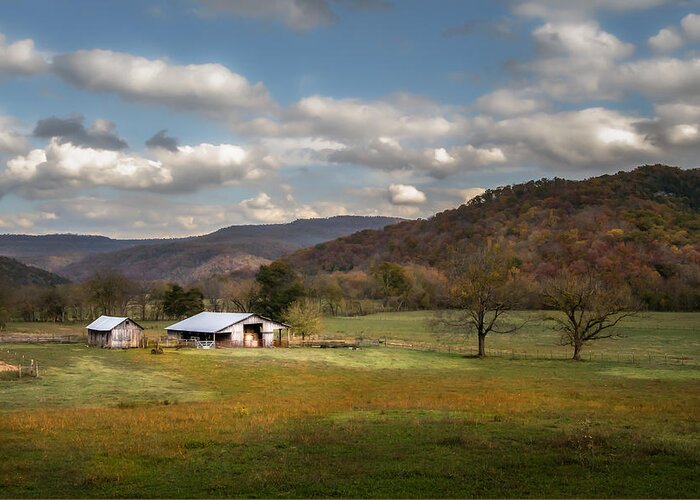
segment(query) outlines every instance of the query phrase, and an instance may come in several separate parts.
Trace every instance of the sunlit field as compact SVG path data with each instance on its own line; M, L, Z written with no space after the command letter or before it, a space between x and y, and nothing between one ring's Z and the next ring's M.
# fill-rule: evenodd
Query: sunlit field
M607 359L577 362L560 359L467 358L458 353L417 351L385 346L357 349L274 349L166 350L164 355L151 355L149 350L109 351L80 345L0 345L42 363L41 378L0 381L0 497L699 497L700 488L697 470L700 463L700 369L697 365L700 315L655 314L627 323L623 339L597 343L595 353L606 349L684 355L687 364ZM327 335L386 337L408 342L432 339L424 312L326 319ZM555 349L556 334L538 328L533 320L518 336L488 338L488 348Z

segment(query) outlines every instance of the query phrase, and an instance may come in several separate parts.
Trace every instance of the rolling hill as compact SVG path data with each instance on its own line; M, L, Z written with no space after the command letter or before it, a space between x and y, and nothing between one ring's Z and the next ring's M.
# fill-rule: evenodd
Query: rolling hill
M29 285L48 286L68 283L68 280L60 276L38 268L26 265L12 258L0 256L0 283L3 286L20 286Z
M663 300L686 302L686 308L700 307L700 169L688 170L661 165L647 165L634 170L577 181L561 179L541 180L490 190L458 208L442 212L426 220L406 221L377 230L368 230L301 250L285 258L297 269L309 274L370 268L371 264L386 261L440 267L444 265L450 248L460 244L479 245L490 242L498 242L511 248L518 260L521 272L536 281L552 275L562 267L597 270L610 280L628 282L641 299L662 301L655 308L664 308Z
M189 282L215 274L252 273L262 264L304 247L350 234L367 228L378 229L401 219L382 217L338 216L325 219L305 219L286 224L231 226L203 236L166 240L116 240L99 236L61 235L32 236L18 235L0 235L0 254L10 255L26 262L45 267L72 280L85 280L98 271L116 271L135 279Z

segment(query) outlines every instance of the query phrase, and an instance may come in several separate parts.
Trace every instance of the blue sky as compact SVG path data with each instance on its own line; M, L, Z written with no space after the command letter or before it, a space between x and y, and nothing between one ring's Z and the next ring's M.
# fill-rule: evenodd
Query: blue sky
M286 222L298 218L353 214L425 217L457 205L486 188L542 177L582 178L657 162L697 168L700 145L700 1L631 0L546 0L478 1L320 0L1 1L0 9L0 232L44 233L61 232L95 233L118 237L176 236L205 233L230 224Z

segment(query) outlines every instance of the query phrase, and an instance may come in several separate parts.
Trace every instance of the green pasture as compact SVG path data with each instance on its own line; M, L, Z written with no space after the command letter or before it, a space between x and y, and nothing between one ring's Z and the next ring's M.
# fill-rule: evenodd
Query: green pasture
M586 346L585 354L603 355L616 360L618 352L626 360L634 353L640 359L648 358L649 353L659 362L666 355L673 358L686 357L700 364L700 313L668 313L650 312L624 320L617 330L621 337L593 342ZM460 336L458 331L448 334L435 332L436 328L432 323L435 313L428 311L413 311L409 312L393 312L354 317L324 317L325 336L334 337L361 337L394 340L408 343L415 342L440 346L476 346L476 339ZM548 313L540 311L513 312L508 318L509 323L523 326L515 334L492 334L487 337L486 348L496 351L523 353L545 357L551 353L555 356L567 356L570 348L559 345L559 335L544 318Z
M454 352L428 352L389 347L353 349L273 349L167 350L160 356L145 350L111 351L78 345L2 345L5 356L22 356L40 361L41 378L0 379L0 498L255 497L558 497L697 498L700 494L700 367L687 363L618 362L614 359L574 362L561 359L470 358ZM623 339L609 342L636 351L667 350L690 357L698 355L697 315L657 315L628 322ZM424 313L396 313L360 318L326 318L327 335L381 337L415 342L431 338ZM517 336L489 338L489 348L510 339L525 350L557 339L532 323Z

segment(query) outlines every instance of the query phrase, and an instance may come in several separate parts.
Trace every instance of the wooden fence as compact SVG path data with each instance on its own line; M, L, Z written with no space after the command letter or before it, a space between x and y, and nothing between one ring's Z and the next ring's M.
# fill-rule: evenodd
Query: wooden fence
M38 361L33 359L29 359L15 351L4 349L0 351L0 375L4 378L16 378L20 379L24 377L39 377L40 370Z
M0 344L64 344L87 343L87 338L83 335L56 335L12 334L2 334L0 337Z

